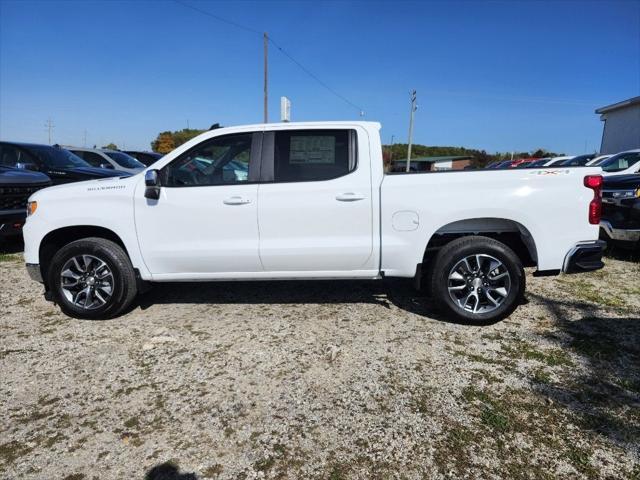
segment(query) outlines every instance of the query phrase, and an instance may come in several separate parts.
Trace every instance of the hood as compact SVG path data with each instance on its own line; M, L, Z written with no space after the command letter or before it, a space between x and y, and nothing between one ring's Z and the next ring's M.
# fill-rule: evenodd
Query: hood
M20 185L37 184L41 183L45 184L50 183L50 178L46 175L42 173L10 168L0 166L0 185Z
M72 174L75 176L85 176L87 179L92 178L104 178L113 177L128 176L131 174L123 171L91 167L73 167L71 168L51 168L49 173L54 174L57 172L64 174Z
M627 174L625 175L612 175L604 177L604 181L603 185L604 189L631 189L640 187L640 174Z

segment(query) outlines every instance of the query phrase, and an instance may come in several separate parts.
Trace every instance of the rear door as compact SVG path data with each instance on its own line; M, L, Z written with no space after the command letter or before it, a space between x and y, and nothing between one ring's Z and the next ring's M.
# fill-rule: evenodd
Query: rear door
M279 130L264 133L261 180L258 190L258 217L260 236L260 259L266 272L314 272L320 277L338 276L342 273L352 276L371 276L373 269L377 273L373 251L373 217L369 146L366 131L359 128Z

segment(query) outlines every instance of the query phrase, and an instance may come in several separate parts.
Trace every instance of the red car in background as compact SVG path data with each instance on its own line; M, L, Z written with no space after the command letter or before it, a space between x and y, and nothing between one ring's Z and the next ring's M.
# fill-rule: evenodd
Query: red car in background
M530 163L538 160L541 158L536 158L533 157L529 158L521 158L513 160L509 166L509 168L513 168L521 166L521 168L525 166L522 164L525 164Z

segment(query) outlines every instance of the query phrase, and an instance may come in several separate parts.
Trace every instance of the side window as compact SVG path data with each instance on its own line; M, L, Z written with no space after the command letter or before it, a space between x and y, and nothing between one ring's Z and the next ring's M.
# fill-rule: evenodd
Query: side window
M206 141L179 157L164 168L162 172L163 184L169 187L198 186L230 185L245 183L249 181L253 133L222 136Z
M274 182L281 182L321 181L341 177L355 170L357 161L356 142L356 130L296 130L294 131L276 131L274 142Z
M10 145L3 145L2 147L0 159L0 165L11 167L15 166L15 164L19 162L19 151L14 147Z
M31 155L11 145L2 145L0 153L0 165L11 167L14 167L18 163L33 164L37 165L39 162Z
M107 160L102 157L94 152L83 151L81 152L72 152L77 154L81 153L83 155L78 155L82 158L93 167L99 167L103 164L110 164Z

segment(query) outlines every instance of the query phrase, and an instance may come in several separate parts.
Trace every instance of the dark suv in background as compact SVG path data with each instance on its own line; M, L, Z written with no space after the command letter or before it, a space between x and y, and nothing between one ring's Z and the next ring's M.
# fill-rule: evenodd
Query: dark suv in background
M0 142L0 165L27 170L42 172L51 178L53 185L79 181L118 176L129 176L129 174L121 171L92 167L82 159L70 152L57 146L9 142Z
M600 224L601 230L605 239L625 248L635 249L640 248L640 174L633 174L629 175L612 175L604 178L602 201L602 218Z
M5 167L0 165L0 239L15 235L20 235L24 224L26 216L27 200L36 191L51 185L51 181L48 176L38 172L32 172Z

